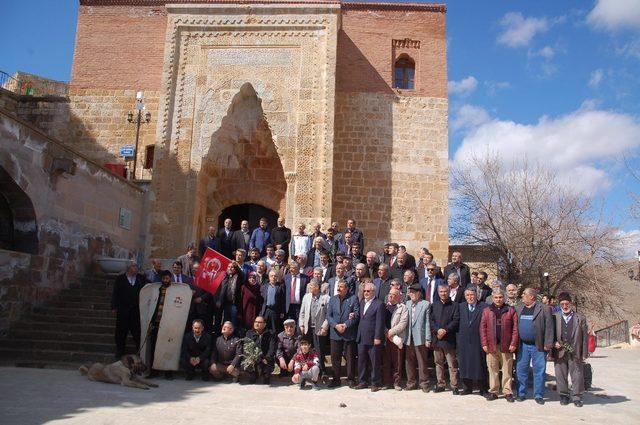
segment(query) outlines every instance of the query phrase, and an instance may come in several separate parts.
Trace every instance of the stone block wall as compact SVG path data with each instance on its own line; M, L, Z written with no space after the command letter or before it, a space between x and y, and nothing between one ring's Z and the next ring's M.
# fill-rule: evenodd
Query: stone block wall
M37 248L33 253L0 250L0 330L4 329L23 312L40 303L77 280L89 271L95 255L137 259L144 245L144 208L145 192L136 186L118 177L91 161L50 138L42 131L4 110L0 110L0 167L30 200L36 220ZM73 172L56 172L55 159L71 160L74 164ZM121 208L128 210L132 218L130 230L119 226Z
M406 245L410 253L416 255L420 247L428 247L440 265L447 261L448 233L448 114L446 56L445 8L438 5L410 5L342 3L342 28L339 34L336 86L336 114L334 156L334 190L332 219L343 223L349 218L355 218L358 227L364 230L367 248L378 249L386 242L394 241ZM397 90L393 88L393 61L401 54L409 54L416 64L415 90Z

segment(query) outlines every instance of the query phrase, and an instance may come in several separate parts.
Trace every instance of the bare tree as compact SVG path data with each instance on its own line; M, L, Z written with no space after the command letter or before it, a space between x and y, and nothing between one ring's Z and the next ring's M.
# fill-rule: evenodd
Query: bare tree
M602 219L602 213L595 209L590 198L572 191L558 181L554 173L539 165L532 166L525 161L506 166L495 156L471 159L465 166L454 167L452 171L452 232L454 237L466 243L484 245L498 252L504 259L513 258L512 262L506 261L507 276L510 281L554 294L568 289L589 303L605 307L606 280L599 276L598 269L601 265L615 263L618 259L621 246L617 231Z

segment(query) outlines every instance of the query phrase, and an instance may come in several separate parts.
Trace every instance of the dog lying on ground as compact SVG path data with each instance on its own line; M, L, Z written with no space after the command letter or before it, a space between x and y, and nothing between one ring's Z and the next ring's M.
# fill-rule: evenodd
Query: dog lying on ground
M150 387L157 387L159 386L142 378L140 374L146 371L147 367L142 362L139 356L135 355L125 355L119 361L106 365L99 363L95 363L89 367L84 365L79 368L81 375L87 375L90 380L100 382L118 384L130 387L144 389L150 389Z

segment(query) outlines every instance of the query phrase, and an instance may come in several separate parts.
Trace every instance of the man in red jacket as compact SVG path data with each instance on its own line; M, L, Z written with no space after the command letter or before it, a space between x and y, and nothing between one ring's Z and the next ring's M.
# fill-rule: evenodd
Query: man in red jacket
M482 347L487 356L487 364L489 375L489 384L490 388L486 398L491 401L497 399L500 388L499 372L502 371L502 391L508 402L515 402L512 390L513 372L513 354L516 350L518 345L518 317L514 308L505 304L505 294L503 290L498 288L493 291L492 295L493 303L483 310L480 325L480 335Z

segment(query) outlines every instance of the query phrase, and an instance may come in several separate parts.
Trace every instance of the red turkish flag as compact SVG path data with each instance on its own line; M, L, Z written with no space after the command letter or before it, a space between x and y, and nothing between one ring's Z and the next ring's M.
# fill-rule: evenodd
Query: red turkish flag
M232 261L213 249L207 248L202 259L201 260L199 269L196 275L195 284L199 287L212 294L215 294L226 274L227 267Z

